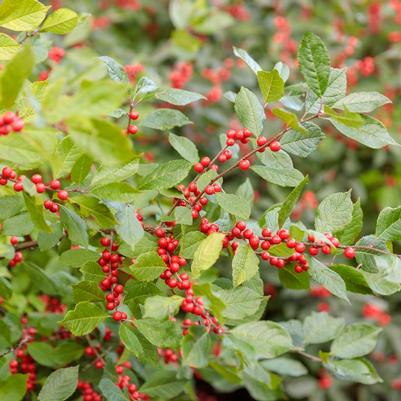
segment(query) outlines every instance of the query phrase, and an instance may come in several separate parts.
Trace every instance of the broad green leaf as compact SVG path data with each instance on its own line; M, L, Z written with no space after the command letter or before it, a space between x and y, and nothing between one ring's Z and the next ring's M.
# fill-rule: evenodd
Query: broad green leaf
M232 262L232 267L233 283L234 287L237 287L257 274L259 269L259 259L253 250L249 245L242 243L237 249Z
M151 112L147 115L141 120L141 127L145 127L160 130L170 130L175 127L181 127L192 123L183 113L177 110L171 109L159 109Z
M97 187L92 190L93 195L103 200L121 203L127 203L134 202L136 198L140 193L132 185L125 182L117 182Z
M363 126L364 124L364 120L361 114L356 113L346 110L341 113L338 113L334 111L334 110L327 106L325 106L324 109L325 114L330 117L332 121L334 120L335 121L342 124L347 127L355 128L359 128Z
M382 330L382 329L371 324L367 323L356 323L345 326L339 334L334 340L331 346L331 354L340 358L356 358L367 354L373 351L376 345L378 336Z
M343 110L346 109L352 112L362 113L366 113L374 111L377 108L386 104L391 103L390 99L383 95L377 92L356 92L348 95L335 103L332 107Z
M7 379L0 381L0 399L3 401L20 401L24 398L26 391L26 384L28 375L22 374L14 374L16 375L11 375L7 377Z
M347 291L363 294L371 294L372 292L369 287L369 285L366 280L363 274L360 270L356 269L352 266L335 264L330 266L330 268L342 277L346 285Z
M29 353L35 361L44 366L53 368L62 367L80 358L84 351L84 347L76 342L61 342L57 347L53 347L53 346L46 342L30 342L27 348Z
M183 160L174 160L161 164L142 180L140 187L142 189L159 189L170 188L180 183L184 179L186 178L191 168L191 164L187 161Z
M199 50L202 44L202 42L196 37L187 30L183 29L177 29L172 32L171 36L171 40L174 45L178 48L176 51L188 53L192 54L196 54Z
M162 272L166 269L166 265L161 258L154 250L150 252L142 253L137 259L135 264L130 267L130 270L136 279L143 281L150 281L155 279L159 277Z
M184 364L193 368L205 368L208 364L208 357L212 347L211 338L208 333L204 333L200 338L194 338L190 335L185 336L182 342L183 360Z
M40 392L38 397L39 401L62 401L66 400L75 392L78 382L78 374L79 366L75 366L73 367L59 369L51 373L47 378Z
M193 224L193 220L192 213L191 209L187 207L183 207L179 206L181 207L176 207L174 211L174 217L176 224L188 225L192 225Z
M292 348L292 344L291 337L285 329L277 323L269 321L260 321L258 322L253 322L244 324L236 327L231 331L231 335L238 338L251 345L255 350L257 355L261 358L268 358L266 359L274 358L288 351Z
M328 290L334 295L349 302L348 300L345 283L341 276L334 271L325 266L325 265L316 259L311 257L311 261L308 272L311 278L316 282L320 284Z
M390 279L384 274L380 273L376 274L373 273L369 273L365 271L361 271L362 274L372 291L377 294L388 296L400 291L401 291L401 284L397 283Z
M281 62L277 62L274 66L274 70L277 70L282 80L285 82L288 80L290 74L290 70L288 65L280 61Z
M67 312L64 318L61 322L64 326L68 329L76 336L82 336L88 334L94 330L97 326L99 324L109 317L109 314L94 304L87 301L76 304L75 309Z
M140 342L137 337L136 330L128 323L121 323L119 330L119 336L122 342L129 351L137 357L143 356L144 351Z
M86 249L72 249L66 251L62 253L60 257L60 261L67 266L80 267L86 263L91 262L96 262L99 258L99 254L93 251Z
M40 29L43 32L50 32L55 34L59 34L63 35L68 33L74 29L78 22L78 16L73 10L65 8L59 8L49 15L43 24Z
M310 283L309 276L307 272L297 273L294 270L292 266L288 268L280 269L279 272L279 277L280 281L284 287L295 290L309 289Z
M223 247L223 240L225 235L221 233L212 233L202 241L196 250L194 254L194 258L192 264L191 269L194 276L199 276L201 272L208 269L214 265L218 259L221 251Z
M186 259L192 259L196 250L201 243L201 242L206 236L202 233L198 231L191 231L183 236L180 241L180 250L179 255L185 258Z
M301 72L305 79L309 88L318 96L322 96L326 90L329 81L330 69L330 62L327 50L321 39L316 35L310 32L304 34L298 50L298 58Z
M142 306L145 302L147 298L152 296L159 295L163 295L162 291L155 284L151 282L142 282L131 280L129 280L125 287L125 297L124 299L135 316L142 312Z
M129 401L130 397L124 393L123 392L111 379L107 377L103 377L100 382L99 384L99 388L104 397L109 401Z
M106 185L112 183L123 181L127 179L136 174L138 170L139 164L138 160L133 160L127 164L122 167L112 168L103 168L98 171L93 177L90 186L91 190L92 189Z
M169 88L163 90L156 93L156 98L174 105L182 106L198 101L202 99L207 99L203 95L193 92L181 89Z
M160 296L156 295L157 296L148 297L145 302L144 307L144 311L143 318L152 318L160 320L166 319L170 316L174 316L178 312L183 299L182 297L175 295L167 297Z
M381 261L379 256L383 256L386 257L390 255L389 251L384 240L373 235L369 235L361 238L356 244L356 258L357 262L361 265L362 270L371 273L378 273L380 270Z
M334 127L343 134L349 138L361 143L364 145L374 149L378 149L384 147L388 145L397 145L397 143L390 135L387 130L381 122L371 117L367 116L363 116L364 124L359 127L351 127L341 123L332 118L330 120Z
M145 382L140 388L139 390L144 393L155 399L165 400L169 400L174 398L180 394L184 389L187 382L184 378L177 377L177 373L175 371L161 370L158 371L156 370L149 376Z
M284 93L284 82L280 76L279 72L275 68L271 71L259 71L257 74L258 84L264 99L265 103L271 103L279 100L283 97Z
M262 361L261 364L267 370L284 376L297 377L302 376L308 374L308 371L302 363L298 361L288 358L282 357L277 358L269 360Z
M251 213L251 207L249 203L244 199L238 195L221 192L216 194L216 198L217 202L221 208L225 211L238 217L242 219L248 219Z
M195 163L199 161L199 156L198 151L194 143L189 139L183 136L178 136L171 133L169 135L169 141L171 145L183 158L187 160L191 163Z
M99 286L96 282L84 280L72 286L72 289L74 300L77 303L84 301L89 301L93 302L100 301L104 301L104 293L100 290Z
M234 107L237 115L243 126L251 131L256 136L260 135L263 129L263 122L265 119L265 113L263 107L255 94L248 89L243 86L235 98L235 103Z
M60 218L63 225L68 231L68 236L74 244L78 244L84 246L88 246L88 236L86 222L77 214L72 210L62 205L60 207Z
M27 194L28 193L23 193L25 204L31 219L37 229L43 231L50 232L51 230L47 223L46 223L43 212L43 206L41 205L36 205L35 200L37 199L34 197L32 197Z
M2 233L6 235L10 235L23 236L31 233L34 228L33 224L28 213L22 213L4 220Z
M318 207L315 219L315 226L317 231L324 232L329 232L333 233L337 231L340 231L346 227L352 220L353 205L350 197L351 195L350 191L347 192L331 194L320 203Z
M377 220L376 231L376 235L384 241L388 241L401 240L401 207L394 208L388 207L381 211L379 215Z
M114 81L120 82L125 81L129 80L128 79L127 75L124 70L124 67L117 62L112 58L107 56L102 56L98 58L105 64L109 77Z
M343 328L345 324L344 320L341 318L335 318L323 312L321 313L312 312L312 314L306 317L303 326L303 330L305 334L304 341L305 344L315 344L324 343L332 340L337 337L339 333Z
M55 282L47 272L41 267L32 262L25 261L23 265L24 272L30 277L32 284L42 291L47 294L51 294L56 295L58 292L57 286Z
M277 117L286 123L286 125L294 130L303 134L307 134L307 129L302 125L298 119L297 115L291 112L289 112L283 109L274 108L273 110L272 108L272 113Z
M258 63L244 50L240 48L234 47L233 46L233 51L235 56L236 56L245 62L252 70L256 75L259 71L262 71L262 69Z
M0 60L3 61L7 61L13 58L14 55L21 49L21 45L19 43L9 36L3 33L0 33Z
M149 342L158 347L166 348L167 347L174 347L178 346L180 339L180 327L176 323L169 320L161 321L154 319L137 319L135 322L135 326L139 331Z
M358 201L353 204L352 214L352 218L350 222L340 231L336 231L335 234L342 244L350 244L354 243L360 234L362 230L363 222L363 212L361 206L359 198Z
M121 131L119 127L112 123L105 120L78 118L71 122L71 129L69 134L77 147L83 152L90 156L94 160L100 160L104 166L120 166L131 161L133 155L130 141Z
M117 222L116 230L118 234L124 242L125 241L132 249L137 244L144 235L144 231L142 226L137 218L135 214L135 209L130 205L121 205L118 209L116 214L116 218Z
M309 180L307 175L290 193L282 204L279 211L278 220L279 226L282 227L285 222L292 212L300 197L305 186Z
M381 383L382 379L380 378L371 362L366 359L362 358L356 359L331 360L326 366L338 379L365 384L370 384Z
M28 79L35 65L35 61L33 53L30 47L26 46L13 57L6 65L0 77L1 93L1 106L4 108L10 109L14 104L21 90L26 79ZM0 21L1 19L1 7L4 7L4 1L0 7ZM9 0L6 1L8 4Z
M0 25L1 27L15 31L33 31L39 26L44 19L51 6L46 6L36 0L18 0L17 4L14 0L4 0L0 6Z

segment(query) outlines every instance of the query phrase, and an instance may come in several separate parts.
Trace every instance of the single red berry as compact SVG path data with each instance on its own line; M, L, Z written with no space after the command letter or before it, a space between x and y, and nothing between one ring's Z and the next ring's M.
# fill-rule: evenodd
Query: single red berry
M201 163L203 167L208 167L211 161L209 157L206 156L202 158L200 162Z
M54 190L57 190L61 188L61 184L59 180L52 180L49 184L50 188Z
M100 244L105 247L106 247L110 246L111 242L111 240L110 239L106 237L102 237L100 240Z
M204 169L204 166L200 163L196 163L194 166L194 168L195 172L200 173L202 173Z
M251 164L249 160L248 159L244 159L240 161L238 166L241 170L245 171L249 169Z
M268 141L268 139L267 138L263 136L259 136L256 141L258 146L260 147L266 145L266 144Z
M130 120L137 120L139 117L139 113L136 111L131 111L129 115Z
M346 247L344 250L344 256L349 259L353 259L355 257L356 253L354 248L352 247Z
M69 196L68 192L64 190L59 190L61 191L58 191L57 195L60 200L65 201L67 200Z
M128 134L135 135L138 131L138 127L135 125L129 125L127 130Z
M10 238L10 243L13 245L19 244L17 243L19 242L18 237L14 236L13 236Z
M274 141L270 143L269 147L271 151L276 152L280 151L281 149L281 145L278 141Z
M42 179L43 180L41 175L39 174L35 174L31 177L31 181L35 184L42 183Z
M13 189L17 192L19 192L23 191L24 187L22 182L18 182L13 185Z
M37 193L44 193L46 189L46 187L44 183L39 182L39 183L36 184L36 189Z

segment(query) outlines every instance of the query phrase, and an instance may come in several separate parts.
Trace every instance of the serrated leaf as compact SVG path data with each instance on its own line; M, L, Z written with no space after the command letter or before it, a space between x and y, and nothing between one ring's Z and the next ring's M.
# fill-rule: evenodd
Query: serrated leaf
M169 135L169 141L171 145L183 158L187 160L191 163L195 163L199 161L199 156L198 151L195 144L189 139L183 136L178 136L171 133Z
M207 99L203 95L193 92L181 89L169 88L163 90L156 93L156 98L174 105L183 106L198 101L202 99Z
M68 236L73 243L85 246L89 245L88 244L88 236L86 222L77 214L72 210L62 205L60 207L60 218L63 225L68 231Z
M77 303L84 301L92 301L90 302L103 301L104 299L104 295L100 289L98 284L93 281L84 280L72 286L72 289L74 300Z
M138 389L153 398L163 400L169 400L174 398L182 392L187 381L182 378L177 378L177 375L175 371L160 370L158 371L154 371L147 379L145 383Z
M144 234L144 230L142 226L137 218L135 214L135 209L130 205L121 205L118 209L116 214L116 218L117 222L116 230L118 234L121 238L125 242L133 249L140 240Z
M286 123L287 126L303 134L307 134L307 132L306 128L302 125L298 119L297 115L291 112L289 112L283 109L274 108L273 110L272 108L272 113L277 117Z
M357 359L331 360L326 366L338 379L344 380L366 384L371 384L383 382L377 373L371 362L363 358L359 358Z
M24 374L14 374L16 375L11 375L7 377L7 379L0 381L0 399L3 401L20 401L24 398L26 391L26 384L28 375Z
M257 76L259 87L263 96L265 103L271 103L280 100L284 95L284 82L279 73L275 68L271 71L258 71Z
M388 241L401 240L401 207L394 208L388 207L381 211L378 217L376 227L376 235L384 241Z
M64 326L68 329L76 336L82 336L88 334L94 330L97 326L99 324L109 317L109 314L94 304L87 301L76 304L75 309L67 312L64 318L61 322Z
M161 321L154 319L148 319L137 319L135 322L135 326L139 331L149 342L158 347L166 348L167 347L175 347L179 344L180 338L179 339L180 328L173 322L169 320Z
M282 285L287 288L295 290L309 289L310 283L308 272L296 273L291 266L290 268L279 269L279 278Z
M170 316L174 316L178 311L183 299L182 297L175 295L167 297L160 296L156 295L157 296L148 297L145 302L144 307L144 311L143 318L152 318L162 320Z
M208 269L213 266L218 259L223 246L223 240L225 235L221 233L212 233L202 241L196 250L194 254L194 258L192 264L191 269L194 276L199 276L201 272Z
M385 257L390 255L389 251L384 240L373 235L369 235L361 238L356 244L356 258L357 262L361 265L362 270L371 273L378 273L380 269L380 258L376 258L376 256L385 256Z
M24 191L23 195L26 207L33 223L38 230L41 230L47 232L51 232L50 228L46 222L44 217L42 205L36 205L35 200L35 198L30 196L26 193Z
M234 108L237 115L243 126L251 131L256 136L260 135L263 129L263 121L266 119L263 107L258 99L255 94L245 87L241 87L241 88L235 99L235 103Z
M234 194L229 194L222 192L216 194L216 198L217 202L222 209L231 214L237 216L242 219L248 219L251 212L251 208L250 204L246 200L239 196Z
M313 313L305 318L303 326L303 330L305 334L304 341L305 344L318 344L327 342L337 337L339 333L343 328L345 324L344 319L340 318L335 318L331 316L324 312L320 313L312 312Z
M327 50L321 39L316 35L310 32L304 34L299 47L298 54L298 58L301 72L309 87L317 96L322 96L326 89L329 81L330 69L330 62Z
M47 378L39 394L38 399L41 401L63 401L67 399L75 392L78 382L78 376L79 366L75 366L73 367L59 369L50 374Z
M248 244L241 243L237 249L232 262L232 267L233 283L234 287L237 287L257 274L259 269L259 259L256 255L252 248Z
M60 257L60 261L64 264L68 266L79 267L89 262L96 262L99 258L99 254L93 251L86 249L71 249L62 253Z
M109 401L128 401L131 399L115 384L114 384L112 380L106 377L103 377L99 384L99 388L104 397Z
M140 342L136 334L136 330L128 323L121 323L119 330L119 336L122 342L129 351L137 357L143 356L144 351Z
M113 168L103 168L96 173L92 179L90 186L91 189L109 184L118 182L123 181L129 178L138 172L139 164L138 160L134 160L121 167Z
M332 107L343 110L346 109L352 112L363 113L373 112L376 108L392 102L385 96L377 92L356 92L348 95L335 103Z
M330 268L342 277L346 285L347 291L363 294L371 294L372 292L369 287L369 285L366 280L362 272L356 269L352 266L335 264L330 266Z
M52 13L48 17L43 24L40 29L41 32L50 32L56 34L66 34L73 30L76 26L78 22L78 17L77 13L70 9L64 8L59 8Z
M143 281L150 281L155 279L159 277L162 272L167 268L161 257L154 251L141 254L137 259L135 264L130 267L130 270L136 279Z
M128 80L127 75L122 65L120 64L112 58L107 56L102 56L98 58L105 64L109 77L114 81L120 82Z
M192 123L183 113L177 110L171 109L159 109L151 112L147 115L141 120L141 126L154 129L161 130L170 130L175 127L181 127Z
M363 224L363 212L360 203L359 198L358 201L353 204L352 214L352 218L350 222L340 231L336 231L335 234L336 236L342 244L350 244L354 243L360 234L362 230Z
M193 368L202 368L208 366L208 356L211 350L212 346L210 335L208 333L204 333L200 338L193 338L189 335L185 336L182 342L183 360L184 364Z
M258 63L244 50L240 48L234 47L233 46L233 51L235 56L236 56L245 62L252 70L256 75L259 71L262 71L262 69Z

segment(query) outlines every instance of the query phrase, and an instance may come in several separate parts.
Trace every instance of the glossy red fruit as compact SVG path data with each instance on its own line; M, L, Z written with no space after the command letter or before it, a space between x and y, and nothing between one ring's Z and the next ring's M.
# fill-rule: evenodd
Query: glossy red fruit
M136 111L131 111L129 115L130 120L137 120L139 117L139 113Z
M63 201L67 200L69 196L68 192L64 190L59 190L61 191L58 191L57 195L59 199Z
M280 151L281 149L281 144L277 141L272 141L274 142L270 143L269 147L271 151L276 152Z
M244 159L240 161L238 166L241 170L245 171L249 169L251 164L249 160L245 159Z
M351 247L346 247L344 250L344 256L349 259L353 259L356 255L355 249Z

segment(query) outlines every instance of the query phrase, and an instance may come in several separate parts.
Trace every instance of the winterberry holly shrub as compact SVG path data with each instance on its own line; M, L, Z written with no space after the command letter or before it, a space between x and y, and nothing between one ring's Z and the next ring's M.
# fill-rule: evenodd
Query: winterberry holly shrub
M201 153L185 129L193 125L186 108L214 102L222 95L216 87L206 96L183 88L193 74L191 63L177 63L170 74L170 82L147 76L139 65L121 65L116 59L89 51L82 63L79 47L66 50L51 43L66 33L75 40L86 26L86 16L65 8L54 10L35 0L4 0L0 5L0 25L7 32L0 34L0 58L5 62L0 77L0 314L0 400L82 401L113 400L196 400L196 383L202 380L224 394L244 387L255 400L283 400L301 375L317 376L321 390L330 388L333 380L370 386L382 381L369 357L389 316L378 306L365 304L364 315L378 324L354 319L347 311L360 294L391 296L401 289L400 258L392 248L400 238L400 207L382 209L371 235L362 234L363 220L361 204L352 191L330 193L317 205L313 223L296 218L310 178L294 167L293 160L312 158L329 129L374 151L399 145L372 112L391 101L375 91L347 92L346 69L331 67L328 49L317 35L307 32L296 47L299 72L280 61L267 71L244 50L236 46L232 53L255 73L250 88L244 86L224 94L239 125L229 126L213 139L221 144L213 154ZM308 290L314 297L338 297L340 310L332 317L322 303L320 310L285 320L270 320L269 300L273 296L272 279L288 290L286 302L298 304L298 295ZM256 183L263 193L268 185L280 199L262 210L252 188ZM158 139L151 145L162 149L158 160L142 150L149 134ZM296 83L287 83L291 72L302 78ZM203 72L213 82L214 70Z

